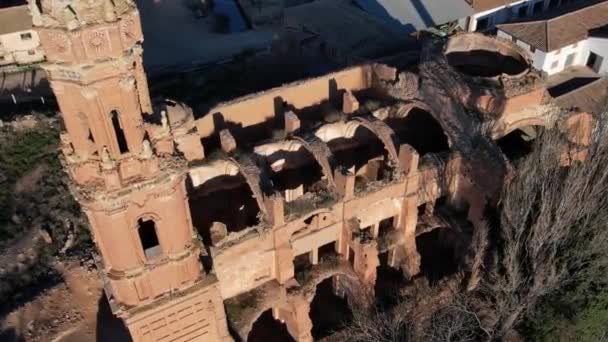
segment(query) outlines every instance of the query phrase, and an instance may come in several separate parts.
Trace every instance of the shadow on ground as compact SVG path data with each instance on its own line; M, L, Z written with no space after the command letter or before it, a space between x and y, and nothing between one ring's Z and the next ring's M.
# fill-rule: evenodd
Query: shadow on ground
M132 341L127 328L121 319L112 314L111 309L104 293L98 301L98 308L96 330L96 342L128 342Z

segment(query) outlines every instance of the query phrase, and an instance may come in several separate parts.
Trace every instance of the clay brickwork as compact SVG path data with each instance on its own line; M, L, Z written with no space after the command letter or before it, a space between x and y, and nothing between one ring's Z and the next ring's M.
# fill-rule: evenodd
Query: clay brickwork
M484 207L495 200L510 169L510 161L494 141L519 129L533 139L536 125L561 128L570 144L584 149L593 119L584 113L567 113L550 104L543 84L512 44L474 35L425 41L418 68L402 70L383 64L364 64L313 79L301 81L220 104L205 113L195 113L185 105L161 98L151 105L142 64L142 36L137 9L128 1L31 1L37 31L49 53L46 68L68 131L62 135L64 165L73 181L72 190L89 218L101 278L114 313L124 320L134 341L232 341L234 336L246 341L258 317L270 309L274 318L285 323L288 333L297 341L313 341L311 307L317 286L329 278L340 297L362 299L373 293L380 265L400 270L407 279L420 273L421 261L417 237L438 229L449 229L455 218L445 217L441 209L446 206L472 229L482 224ZM495 76L464 75L482 69L463 63L462 56L449 53L467 53L473 49L485 49L502 59L514 57L524 66L514 76L509 64ZM511 92L515 79L533 80L527 91Z

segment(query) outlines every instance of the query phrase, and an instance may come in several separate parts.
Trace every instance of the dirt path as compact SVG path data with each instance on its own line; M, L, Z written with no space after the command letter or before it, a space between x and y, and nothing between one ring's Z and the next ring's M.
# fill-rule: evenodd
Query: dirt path
M65 282L58 285L46 291L31 301L8 314L1 324L0 328L4 335L0 335L2 341L10 342L15 341L33 342L44 341L60 341L65 342L70 341L79 342L96 341L96 328L98 316L98 304L102 293L99 280L96 272L76 263L65 265L57 265L57 270L63 275Z

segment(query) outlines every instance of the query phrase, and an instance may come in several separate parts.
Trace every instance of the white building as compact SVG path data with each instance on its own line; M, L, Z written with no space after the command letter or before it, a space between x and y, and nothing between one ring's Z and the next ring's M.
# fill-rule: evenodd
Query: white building
M33 29L32 21L27 5L22 5L0 9L0 66L12 64L30 64L44 60L44 54L41 49L40 42L38 35Z
M498 25L497 36L511 40L529 52L532 58L534 67L551 75L561 71L570 66L587 66L599 74L608 74L608 0L583 7L564 13L556 13L552 16L547 16L542 19Z
M564 6L572 4L582 0L467 0L476 12L468 18L468 22L465 26L468 31L488 31L494 29L497 25L508 22L513 20L522 19Z

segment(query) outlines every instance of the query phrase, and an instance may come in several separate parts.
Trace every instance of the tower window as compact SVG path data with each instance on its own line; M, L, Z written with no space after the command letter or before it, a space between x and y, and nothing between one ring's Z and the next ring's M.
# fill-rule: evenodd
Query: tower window
M138 222L138 230L139 236L145 255L147 259L151 259L161 254L161 250L156 230L156 226L154 221L150 219L149 220L139 219Z
M24 33L20 34L21 41L22 40L28 40L32 39L32 34L30 33Z
M120 122L119 115L117 111L116 110L112 110L111 115L112 124L114 129L117 141L119 148L121 154L129 152L129 150L124 132Z

